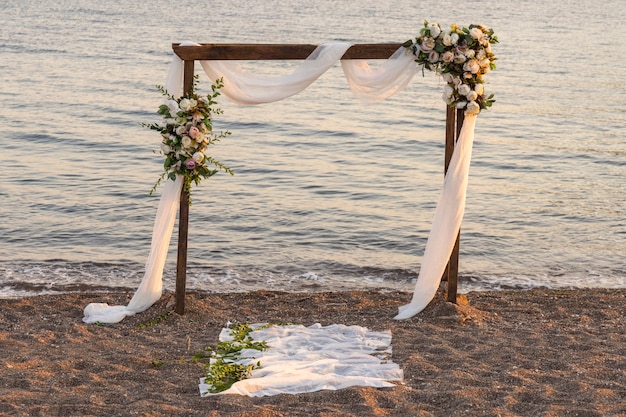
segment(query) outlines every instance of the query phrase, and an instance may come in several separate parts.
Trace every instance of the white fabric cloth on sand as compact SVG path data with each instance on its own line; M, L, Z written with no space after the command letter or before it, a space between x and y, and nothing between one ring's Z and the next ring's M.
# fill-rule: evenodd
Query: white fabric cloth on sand
M434 216L433 222L411 303L401 307L396 319L405 319L417 314L430 302L436 293L443 271L452 251L464 212L468 172L474 135L475 117L466 117L449 168ZM256 104L267 103L287 98L303 90L341 58L350 45L346 43L322 44L289 75L269 78L246 72L230 61L201 61L201 66L213 82L220 77L224 82L223 95L240 104ZM118 322L126 316L145 310L161 296L162 272L176 214L182 181L166 181L157 216L150 255L146 264L146 272L138 290L128 306L112 306L96 303L86 306L84 321L92 323L98 321L110 323ZM350 87L357 97L370 102L382 100L402 90L414 76L418 68L412 56L400 48L391 58L374 68L361 60L342 60L342 66ZM166 90L177 98L182 93L183 73L183 61L175 54L167 75ZM162 205L167 208L167 221L160 220ZM198 45L191 42L186 42L181 45Z
M253 331L249 334L254 340L267 342L269 349L263 351L244 349L236 362L246 366L260 362L261 368L252 371L251 377L233 384L231 388L218 394L210 394L204 378L200 379L199 389L202 396L225 394L237 394L255 397L283 394L295 394L326 390L336 390L352 386L387 387L395 387L390 381L403 381L403 372L399 366L391 361L391 331L375 332L360 326L349 326L338 324L326 326L317 324L307 327L300 325L272 326ZM220 335L220 341L230 340L230 329L223 329Z

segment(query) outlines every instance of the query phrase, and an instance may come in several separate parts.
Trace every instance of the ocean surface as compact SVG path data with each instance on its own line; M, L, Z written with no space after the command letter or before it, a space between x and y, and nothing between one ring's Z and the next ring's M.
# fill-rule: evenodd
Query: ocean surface
M506 0L425 2L402 0L179 1L1 0L0 13L0 298L55 292L136 288L143 275L159 194L148 195L162 168L158 134L139 125L160 120L156 113L161 97L154 85L163 84L172 55L171 44L188 40L203 43L318 43L340 41L359 43L403 42L417 35L424 19L444 25L480 23L493 28L501 41L494 47L498 68L487 77L487 90L495 94L495 107L479 115L461 243L459 291L517 288L626 288L626 56L620 43L626 38L626 3L621 0L510 1ZM214 127L233 134L214 148L214 156L235 170L235 176L218 175L194 189L190 223L188 288L219 292L265 289L300 291L375 289L411 291L416 279L442 181L445 105L441 99L443 84L433 73L418 74L407 89L382 103L364 104L353 97L337 65L301 94L277 103L245 108L221 99L224 114L214 120ZM242 65L262 75L288 74L295 62L247 62ZM164 275L165 288L175 287L176 231ZM198 90L209 92L208 78L203 77Z

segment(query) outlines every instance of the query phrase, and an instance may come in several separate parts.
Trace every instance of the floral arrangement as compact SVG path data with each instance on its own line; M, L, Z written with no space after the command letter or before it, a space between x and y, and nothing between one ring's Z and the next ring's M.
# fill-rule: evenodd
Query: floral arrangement
M496 58L491 49L491 44L499 42L493 30L480 25L471 25L467 28L452 24L449 30L443 30L439 24L430 24L424 20L424 26L420 31L420 36L404 43L405 47L416 56L416 61L429 70L434 70L443 77L447 84L444 90L443 97L444 101L451 106L464 110L464 115L477 115L482 110L490 107L494 101L493 94L485 97L484 86L484 76L496 67L495 62Z
M217 108L215 99L220 95L219 91L223 86L223 80L219 79L211 86L212 92L205 97L197 95L195 91L198 79L196 74L191 90L187 95L177 98L168 93L163 86L156 86L162 95L166 97L167 103L160 106L157 113L164 117L163 123L143 124L143 126L161 133L162 140L159 152L165 156L164 171L151 191L153 193L163 179L168 178L174 181L179 174L184 177L184 191L190 195L190 188L192 181L198 186L202 178L209 178L222 170L233 175L232 170L210 156L208 152L208 147L231 133L227 131L217 134L213 133L212 124L212 114L222 114L222 109Z

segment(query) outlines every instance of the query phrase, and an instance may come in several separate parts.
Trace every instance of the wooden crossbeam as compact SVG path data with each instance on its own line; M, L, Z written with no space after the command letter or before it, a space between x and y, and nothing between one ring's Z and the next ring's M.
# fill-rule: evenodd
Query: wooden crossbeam
M173 52L184 61L184 75L183 88L184 94L189 93L192 87L194 72L194 64L196 60L304 60L319 46L312 44L201 44L197 46L183 46L178 43L172 43ZM183 191L181 195L179 217L179 234L176 285L176 301L175 312L184 315L185 307L187 251L189 211L189 196ZM341 59L387 59L403 45L398 43L386 43L384 44L354 44L345 52ZM447 171L463 121L463 112L448 107L446 118L446 138L444 164L444 173ZM458 235L454 249L442 278L447 280L447 300L456 303L460 234Z
M176 43L172 44L173 50L183 61L194 60L304 60L319 46L312 44L201 44L197 46L183 46ZM403 44L392 43L388 44L354 44L344 54L341 59L387 59Z

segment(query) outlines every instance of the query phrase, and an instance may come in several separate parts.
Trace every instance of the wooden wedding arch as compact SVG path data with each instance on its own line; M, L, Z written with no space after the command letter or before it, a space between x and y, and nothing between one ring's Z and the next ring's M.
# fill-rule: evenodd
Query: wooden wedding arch
M203 44L191 46L183 46L175 42L172 46L174 53L184 62L183 94L187 94L192 90L194 77L196 60L305 60L319 45L309 44ZM187 258L189 209L189 195L183 190L180 200L178 246L175 299L176 301L175 312L184 315L185 305ZM353 44L340 59L387 59L403 44L387 43L385 44ZM448 106L446 115L444 169L444 176L447 171L463 122L464 112ZM441 280L447 281L447 301L456 302L457 294L458 270L460 239L460 232Z

